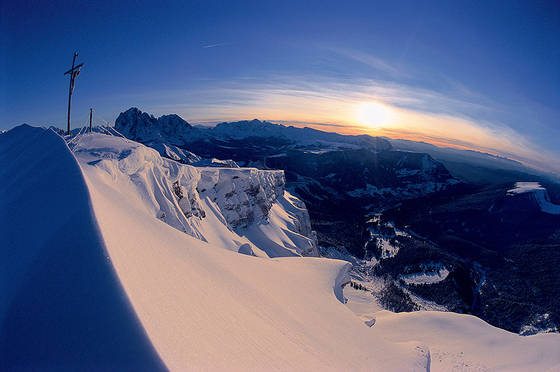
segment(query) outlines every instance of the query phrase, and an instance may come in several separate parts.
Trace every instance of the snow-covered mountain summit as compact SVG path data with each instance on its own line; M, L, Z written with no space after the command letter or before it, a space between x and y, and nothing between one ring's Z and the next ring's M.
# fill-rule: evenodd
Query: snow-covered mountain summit
M23 125L0 136L0 210L0 234L2 238L0 268L0 369L53 370L69 369L168 370L202 369L213 370L377 370L381 371L472 370L548 370L560 366L560 334L545 334L522 337L491 326L474 316L433 312L395 314L385 311L355 315L345 304L344 289L350 264L344 261L313 257L266 257L270 247L288 249L307 235L299 214L305 207L283 191L278 172L256 172L251 169L200 169L161 158L155 150L121 137L92 133L68 138L69 145L53 131ZM228 210L235 217L252 210L254 221L236 229L228 221Z

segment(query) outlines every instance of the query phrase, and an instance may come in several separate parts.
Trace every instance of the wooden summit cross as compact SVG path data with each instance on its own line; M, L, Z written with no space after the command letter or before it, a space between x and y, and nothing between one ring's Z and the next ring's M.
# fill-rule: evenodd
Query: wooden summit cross
M70 121L71 103L71 99L72 93L74 89L74 84L75 78L79 75L80 71L80 68L84 66L84 63L80 63L79 65L75 66L75 61L78 54L79 53L75 52L73 57L72 68L64 73L64 75L70 74L70 81L69 92L68 105L67 128L67 134L70 135Z

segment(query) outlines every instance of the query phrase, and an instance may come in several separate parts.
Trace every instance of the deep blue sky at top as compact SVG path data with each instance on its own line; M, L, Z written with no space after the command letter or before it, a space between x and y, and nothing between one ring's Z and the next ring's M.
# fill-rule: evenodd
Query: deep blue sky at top
M65 125L68 80L61 74L70 67L73 50L77 50L86 65L77 82L73 110L76 121L85 120L88 108L93 105L99 117L112 122L119 112L133 105L146 110L169 99L165 92L207 89L216 83L233 80L265 81L280 76L327 78L349 82L361 78L374 79L437 92L455 94L457 87L485 98L501 108L483 119L499 121L550 150L560 152L560 114L560 2L556 1L362 1L188 1L180 2L106 1L22 1L0 0L0 130L20 123ZM389 65L393 71L374 68L347 56L354 53L369 55ZM182 104L181 97L173 97L170 103ZM218 105L224 97L215 97L214 105Z

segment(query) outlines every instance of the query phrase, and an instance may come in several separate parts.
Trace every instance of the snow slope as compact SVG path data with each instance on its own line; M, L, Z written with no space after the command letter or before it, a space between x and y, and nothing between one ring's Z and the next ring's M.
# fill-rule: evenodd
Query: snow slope
M417 352L412 345L389 343L373 337L363 325L336 296L349 265L342 261L314 258L288 258L272 259L248 256L225 250L181 232L158 220L151 213L120 179L110 174L107 169L92 161L82 152L77 152L93 201L93 208L112 260L122 283L151 340L167 366L173 370L188 368L223 369L278 369L287 370L322 369L356 369L374 365L384 370L397 370L427 363L425 357Z
M414 340L430 347L431 372L438 371L542 371L553 370L557 371L560 367L559 361L560 355L560 334L543 334L531 336L520 336L492 326L478 318L472 316L446 312L428 311L395 314L387 311L383 311L376 314L376 325L371 329L373 334L397 342L402 342Z
M178 203L173 185L179 177L184 198L197 174L194 168L174 168L153 151L129 141L96 134L80 136L73 144L78 164L64 143L54 132L30 127L20 127L0 136L0 159L4 165L0 171L2 211L2 236L9 236L8 245L2 245L2 282L4 293L0 309L0 359L4 370L14 369L18 362L34 369L74 369L88 365L103 369L155 370L161 368L158 355L169 370L201 369L218 370L360 370L401 371L449 370L456 365L463 370L543 370L560 367L560 335L550 334L522 337L495 328L471 316L443 313L419 312L407 314L377 313L375 324L366 325L345 304L341 287L348 279L349 264L339 260L305 257L270 258L237 253L244 238L227 228L220 206L209 197L190 203L191 215L183 226L197 232L190 235L163 220L159 211L174 211L165 201ZM274 209L290 212L282 199L271 207L269 226L281 222L283 214L274 215ZM207 215L202 220L193 213L197 210ZM254 250L266 251L254 242Z

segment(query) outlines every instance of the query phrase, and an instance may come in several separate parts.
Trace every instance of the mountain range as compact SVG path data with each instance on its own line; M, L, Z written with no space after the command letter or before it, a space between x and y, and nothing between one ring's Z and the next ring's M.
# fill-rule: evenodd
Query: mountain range
M538 182L546 192L546 199L560 205L560 185L552 178L512 160L474 151L440 148L426 143L367 136L351 136L283 125L257 120L219 123L214 127L193 127L177 115L167 115L156 118L134 107L118 115L114 128L126 137L157 149L162 156L195 165L203 159L218 166L249 166L261 169L279 169L285 172L286 189L303 200L308 208L312 228L316 234L321 255L353 260L355 278L365 282L384 282L374 296L388 308L406 310L437 308L477 315L497 326L516 332L535 332L558 329L560 304L553 296L543 295L560 285L560 276L549 263L540 261L546 281L527 267L534 267L535 262L529 262L530 252L537 256L548 255L556 263L560 220L556 214L546 213L535 198L525 202L526 197L509 195L517 182ZM430 276L443 269L450 274L436 282L408 283L402 280L403 275ZM511 287L512 280L524 284ZM499 293L508 295L496 300Z

